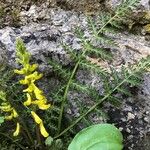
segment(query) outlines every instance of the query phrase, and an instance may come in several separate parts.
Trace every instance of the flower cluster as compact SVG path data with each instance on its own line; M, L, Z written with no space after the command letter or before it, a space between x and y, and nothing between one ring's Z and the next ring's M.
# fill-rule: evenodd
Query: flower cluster
M42 74L40 74L36 71L35 70L37 69L38 65L36 64L31 65L29 62L30 62L30 54L27 52L23 42L20 40L18 40L17 43L17 51L18 61L23 67L22 69L18 70L14 70L15 73L19 74L24 75L24 79L19 81L21 85L22 84L27 86L27 88L22 91L26 93L27 100L24 103L24 105L28 107L31 106L32 112L31 110L31 114L34 120L39 126L41 133L45 138L46 136L47 138L48 134L45 128L44 127L43 122L36 113L37 108L43 110L45 110L49 108L50 106L50 104L47 104L47 100L43 93L43 91L38 88L35 83L35 81L39 80L42 76ZM33 106L37 106L36 108Z
M24 76L26 77L22 80L20 80L20 84L27 85L27 88L24 90L22 91L26 93L27 99L24 103L25 106L36 105L37 105L39 109L45 110L49 108L50 106L50 104L47 104L47 100L45 96L43 95L43 91L38 88L35 84L35 81L40 79L42 76L42 74L38 74L38 72L37 71L33 71L36 69L37 65L35 64L29 66L29 64L27 64L23 69L19 70L15 70L15 73L22 74L26 75Z
M1 106L0 104L0 109L1 111L4 115L5 120L10 120L14 119L18 117L18 113L16 111L14 107L12 107L10 103L6 100L6 96L4 92L0 91L0 98L2 101ZM15 132L14 131L13 136L18 136L20 131L20 125L17 121L17 126Z

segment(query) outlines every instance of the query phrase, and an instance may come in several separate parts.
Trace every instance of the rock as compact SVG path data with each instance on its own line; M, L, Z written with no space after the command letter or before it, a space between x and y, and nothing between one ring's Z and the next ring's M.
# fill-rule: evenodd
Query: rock
M89 0L68 0L70 1L66 0L57 0L57 5L58 3L61 8L69 10L72 9L76 11L81 11L86 13L89 12L89 13L93 12L97 12L101 10L102 8L101 2L104 0L91 0L93 1Z
M0 70L2 66L3 67L5 64L6 62L7 64L7 54L6 53L7 51L5 47L1 41L0 44Z
M135 115L130 112L128 112L127 120L129 121L130 120L135 118Z
M128 25L129 28L133 28L131 27L135 24L140 24L145 25L145 24L150 22L150 18L148 17L149 15L150 9L150 5L149 0L140 0L138 4L137 2L137 7L133 9L132 7L132 11L130 13L130 17L123 23L127 25ZM121 4L122 0L106 0L104 3L107 10L108 11L112 13L114 13L117 7Z
M114 10L121 4L122 0L106 0L105 2L105 6L110 9ZM150 5L149 0L140 0L139 5L138 3L138 8L140 8L140 11L145 10L143 11L150 10Z
M144 9L145 10L150 10L150 4L149 0L140 0L141 7L142 5Z

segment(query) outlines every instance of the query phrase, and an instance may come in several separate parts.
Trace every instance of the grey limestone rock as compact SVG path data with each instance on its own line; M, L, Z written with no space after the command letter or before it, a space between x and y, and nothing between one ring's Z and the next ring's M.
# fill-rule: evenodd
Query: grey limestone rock
M117 6L121 4L122 0L107 0L105 1L106 7L113 9L111 10L115 10L117 7ZM150 10L150 4L149 0L140 0L139 2L139 6L138 7L140 8L140 12L142 10Z

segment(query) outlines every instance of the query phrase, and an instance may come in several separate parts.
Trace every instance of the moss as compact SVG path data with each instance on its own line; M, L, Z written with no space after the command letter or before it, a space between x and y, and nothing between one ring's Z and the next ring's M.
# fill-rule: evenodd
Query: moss
M150 33L150 24L148 24L144 26L144 30L148 33Z
M0 7L0 17L1 19L4 15L4 9L1 5Z
M19 26L20 22L20 11L17 9L16 9L12 11L11 14L11 23L9 23L13 26Z
M145 18L143 19L150 20L150 11L146 11L144 17Z

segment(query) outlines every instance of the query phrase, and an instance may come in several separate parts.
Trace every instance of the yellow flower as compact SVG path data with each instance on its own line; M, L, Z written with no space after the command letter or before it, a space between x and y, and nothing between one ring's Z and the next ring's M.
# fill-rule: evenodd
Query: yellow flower
M20 80L19 83L24 85L29 83L27 79L26 81L26 77L24 80Z
M36 64L32 64L34 65L30 65L29 70L31 72L33 72L36 68L37 70L38 65Z
M41 134L45 137L48 137L49 135L45 128L43 124L43 122L41 122L40 125L40 130Z
M43 91L42 91L37 87L35 85L34 89L34 93L36 98L39 99L44 99L46 98L42 95L43 93Z
M11 112L11 115L7 116L5 116L5 120L12 120L13 118L13 114Z
M42 105L38 105L39 109L43 110L47 110L46 109L50 108L51 105L49 104L40 104Z
M33 111L31 111L32 117L33 117L35 122L38 124L40 124L42 121L37 114Z
M39 117L34 111L31 111L32 117L33 117L35 122L38 124L39 124L40 131L41 133L44 137L48 137L49 135L45 128L43 124L43 122Z
M42 74L37 74L39 73L35 71L35 72L29 75L25 76L25 79L24 80L20 80L20 84L30 84L32 81L32 83L36 80L40 79L42 76Z
M27 93L27 101L24 102L24 105L27 106L31 105L31 98L30 94Z
M12 114L13 112L13 117L16 118L18 117L18 114L14 108L13 107Z
M12 107L8 104L5 106L0 106L0 109L5 112L9 112L12 111Z
M18 74L25 74L26 73L24 68L20 70L15 69L14 72Z
M48 109L51 105L50 104L46 104L46 100L36 100L31 103L34 104L38 105L39 109L44 110Z
M20 125L17 121L17 126L15 132L14 131L13 136L18 136L20 131Z
M17 118L18 116L17 112L16 112L15 108L14 108L7 102L5 102L1 104L0 109L2 111L10 114L11 115L6 115L5 118L7 120L12 120L13 118Z
M31 83L28 87L27 89L23 90L23 92L26 92L30 93L34 91L34 87L35 87L34 83Z
M20 70L15 69L14 72L18 74L22 74L20 75L24 74L25 74L25 75L30 73L34 71L38 66L37 64L29 65L31 64L26 64L23 66L25 67Z

